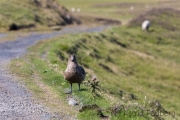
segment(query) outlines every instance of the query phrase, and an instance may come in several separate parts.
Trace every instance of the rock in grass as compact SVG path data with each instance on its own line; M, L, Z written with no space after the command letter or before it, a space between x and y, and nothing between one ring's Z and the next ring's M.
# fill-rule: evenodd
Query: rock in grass
M73 106L78 105L78 103L74 98L70 98L68 102L69 105Z

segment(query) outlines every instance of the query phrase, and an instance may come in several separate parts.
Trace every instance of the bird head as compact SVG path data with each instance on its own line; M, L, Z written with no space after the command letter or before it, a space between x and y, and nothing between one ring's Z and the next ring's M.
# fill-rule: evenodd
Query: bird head
M77 63L76 58L74 54L71 54L69 57L69 61Z

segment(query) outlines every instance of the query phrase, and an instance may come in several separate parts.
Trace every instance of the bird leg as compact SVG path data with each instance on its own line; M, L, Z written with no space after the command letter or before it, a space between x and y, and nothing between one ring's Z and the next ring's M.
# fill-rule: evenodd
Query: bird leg
M80 83L78 83L79 88L78 91L80 91Z
M65 93L68 94L72 93L72 83L70 83L70 91L68 92Z

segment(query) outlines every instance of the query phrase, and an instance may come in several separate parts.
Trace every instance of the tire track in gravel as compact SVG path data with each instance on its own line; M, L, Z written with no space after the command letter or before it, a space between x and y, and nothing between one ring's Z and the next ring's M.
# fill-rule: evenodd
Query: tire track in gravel
M50 111L40 103L37 102L33 100L32 95L29 93L24 85L18 83L18 80L15 79L12 74L9 73L8 70L7 66L9 62L13 59L18 58L25 54L28 47L33 45L37 43L37 42L41 40L45 40L53 37L62 35L67 34L83 33L84 31L85 33L92 32L99 32L111 26L104 26L89 28L80 26L80 27L75 26L77 27L70 27L62 29L61 31L49 33L33 33L28 36L16 39L15 41L8 41L0 44L0 120L42 120L57 119L55 120L63 119L72 120L77 118L70 116L58 115ZM0 38L6 35L8 34L0 34Z

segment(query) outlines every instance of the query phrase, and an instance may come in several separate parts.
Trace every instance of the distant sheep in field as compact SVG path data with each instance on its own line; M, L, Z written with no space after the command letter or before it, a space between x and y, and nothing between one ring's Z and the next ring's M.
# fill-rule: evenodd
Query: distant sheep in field
M142 24L142 30L147 30L148 31L150 27L150 25L151 25L149 20L145 20Z
M79 8L75 9L77 8L71 8L71 12L80 12L82 10Z
M75 8L71 8L71 12L75 12Z
M134 6L132 6L131 5L130 10L134 10Z
M79 8L77 8L77 12L80 12L82 10Z

